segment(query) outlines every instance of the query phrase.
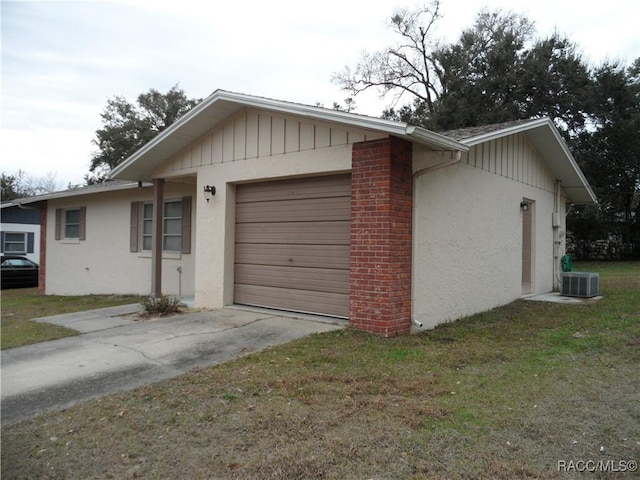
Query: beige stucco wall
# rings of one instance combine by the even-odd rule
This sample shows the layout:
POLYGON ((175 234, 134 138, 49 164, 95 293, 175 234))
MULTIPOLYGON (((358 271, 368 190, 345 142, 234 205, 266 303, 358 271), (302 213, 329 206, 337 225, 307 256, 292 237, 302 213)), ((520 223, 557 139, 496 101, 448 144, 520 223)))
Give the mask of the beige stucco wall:
MULTIPOLYGON (((521 151, 503 155, 503 150, 480 146, 481 154, 474 148, 457 163, 441 168, 418 172, 414 182, 415 201, 414 220, 413 318, 425 328, 508 303, 522 296, 522 215, 520 204, 523 198, 533 202, 533 233, 532 288, 535 294, 553 290, 554 268, 554 230, 551 217, 555 206, 555 183, 553 177, 524 139, 520 138, 511 143, 521 151), (504 159, 504 168, 497 159, 504 159), (507 162, 512 171, 507 173, 507 162)), ((414 172, 443 160, 418 150, 415 154, 414 172)), ((559 230, 564 231, 564 209, 561 201, 560 217, 563 223, 559 230)), ((563 243, 556 252, 564 248, 563 243)))
MULTIPOLYGON (((49 201, 47 217, 47 250, 46 293, 60 295, 125 293, 148 295, 151 290, 151 252, 130 253, 130 206, 133 201, 152 201, 152 189, 145 188, 78 196, 49 201), (55 209, 60 208, 72 208, 86 206, 86 240, 55 240, 55 209)), ((194 234, 197 211, 194 185, 167 183, 165 187, 165 199, 178 199, 185 196, 193 196, 191 254, 165 253, 163 263, 163 294, 178 295, 180 288, 182 295, 193 295, 196 243, 194 234), (177 270, 178 266, 182 268, 182 275, 177 270)))

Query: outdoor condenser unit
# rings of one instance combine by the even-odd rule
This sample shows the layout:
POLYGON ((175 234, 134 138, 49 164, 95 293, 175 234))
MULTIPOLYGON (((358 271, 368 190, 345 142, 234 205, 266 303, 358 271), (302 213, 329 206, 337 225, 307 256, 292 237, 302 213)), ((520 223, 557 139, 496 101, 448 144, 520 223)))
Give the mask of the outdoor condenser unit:
POLYGON ((599 295, 599 274, 590 272, 563 272, 562 277, 561 294, 565 296, 586 297, 593 297, 599 295))

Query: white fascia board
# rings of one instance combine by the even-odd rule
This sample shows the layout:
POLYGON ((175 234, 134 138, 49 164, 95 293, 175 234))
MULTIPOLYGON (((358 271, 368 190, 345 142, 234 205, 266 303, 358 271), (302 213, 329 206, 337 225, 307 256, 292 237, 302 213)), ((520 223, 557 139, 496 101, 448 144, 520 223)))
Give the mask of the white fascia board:
POLYGON ((597 198, 585 176, 575 160, 566 143, 563 137, 562 137, 550 118, 544 117, 543 119, 535 120, 530 123, 525 124, 526 128, 522 131, 524 133, 535 128, 546 126, 548 130, 553 136, 563 155, 564 159, 568 162, 572 172, 578 177, 581 187, 572 186, 568 187, 573 189, 582 188, 586 191, 588 197, 591 201, 587 201, 573 202, 576 203, 597 203, 597 198))
POLYGON ((535 119, 528 122, 483 134, 473 137, 467 138, 463 140, 464 144, 470 146, 474 146, 478 144, 493 140, 510 135, 519 133, 545 125, 553 126, 553 129, 555 129, 551 121, 547 116, 539 119, 535 119))
POLYGON ((576 203, 597 203, 597 199, 587 180, 573 157, 564 140, 549 117, 541 117, 524 123, 485 134, 483 134, 463 140, 466 145, 472 146, 476 145, 510 135, 521 133, 526 133, 532 130, 546 127, 548 132, 554 137, 554 140, 561 150, 563 159, 568 163, 572 172, 579 180, 582 185, 579 187, 573 186, 567 187, 567 191, 571 190, 575 191, 579 188, 583 188, 587 194, 584 200, 576 203), (586 201, 587 197, 592 201, 586 201))
POLYGON ((554 125, 551 130, 562 150, 572 169, 578 177, 583 185, 587 193, 591 200, 591 202, 583 202, 586 203, 598 203, 597 198, 590 185, 574 158, 567 146, 564 140, 560 135, 554 125))

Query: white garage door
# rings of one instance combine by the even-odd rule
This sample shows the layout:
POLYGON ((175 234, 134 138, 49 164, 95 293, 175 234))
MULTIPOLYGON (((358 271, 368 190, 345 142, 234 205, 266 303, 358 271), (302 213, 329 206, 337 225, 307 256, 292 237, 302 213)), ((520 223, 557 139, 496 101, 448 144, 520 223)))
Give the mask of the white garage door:
POLYGON ((351 180, 349 175, 334 176, 238 185, 236 191, 235 297, 234 303, 343 317, 348 317, 349 305, 349 265, 351 180))

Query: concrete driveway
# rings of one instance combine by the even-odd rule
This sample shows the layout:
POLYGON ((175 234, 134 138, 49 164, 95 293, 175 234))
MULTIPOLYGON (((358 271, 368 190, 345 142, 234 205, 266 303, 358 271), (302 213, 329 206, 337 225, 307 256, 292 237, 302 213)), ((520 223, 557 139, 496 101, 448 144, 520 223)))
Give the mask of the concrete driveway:
POLYGON ((1 351, 1 404, 2 424, 9 424, 45 411, 64 409, 90 398, 130 389, 181 374, 195 368, 209 366, 314 333, 344 328, 346 322, 320 319, 313 317, 294 318, 267 312, 242 310, 234 308, 188 313, 170 317, 139 321, 132 313, 139 309, 138 304, 43 318, 37 320, 62 325, 80 331, 82 335, 1 351))

